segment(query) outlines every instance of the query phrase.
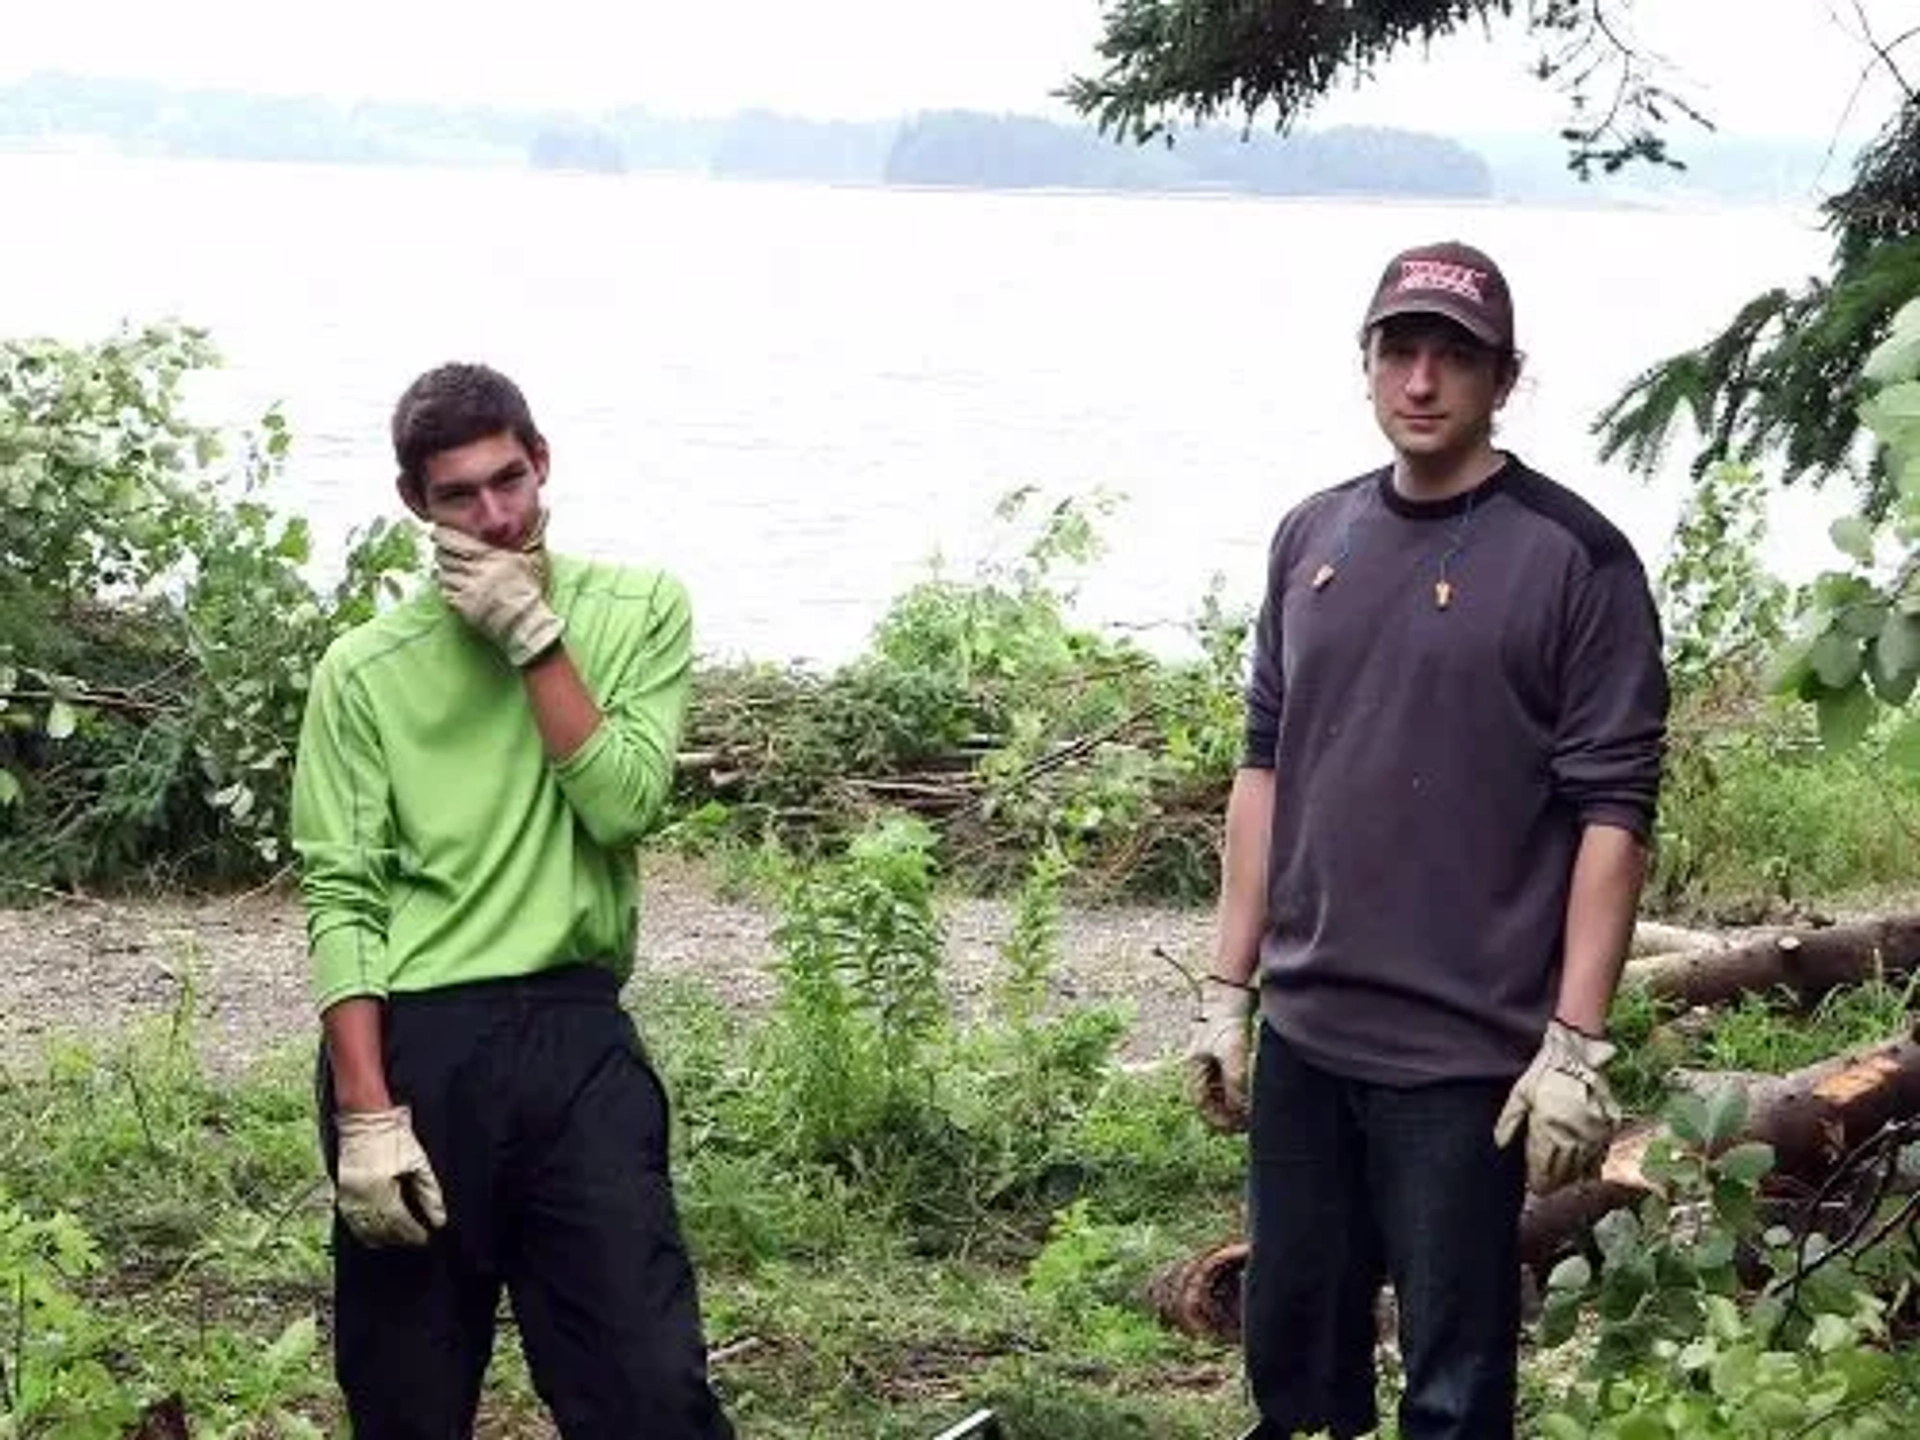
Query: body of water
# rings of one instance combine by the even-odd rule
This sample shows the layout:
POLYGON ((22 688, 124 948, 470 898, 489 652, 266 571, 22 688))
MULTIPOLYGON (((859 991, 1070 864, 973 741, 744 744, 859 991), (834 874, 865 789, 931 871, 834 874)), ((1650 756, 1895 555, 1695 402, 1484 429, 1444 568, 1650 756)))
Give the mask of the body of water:
MULTIPOLYGON (((297 439, 282 500, 310 515, 329 554, 352 524, 397 512, 386 428, 391 403, 414 373, 448 358, 485 359, 520 379, 554 448, 552 540, 560 549, 669 564, 692 586, 702 650, 770 658, 843 658, 937 550, 962 570, 993 544, 993 503, 1018 485, 1054 496, 1101 487, 1124 498, 1104 526, 1110 550, 1082 591, 1088 618, 1144 626, 1183 620, 1217 571, 1236 601, 1257 597, 1266 538, 1287 504, 1386 458, 1365 397, 1354 328, 1387 255, 1406 244, 1457 236, 1489 249, 1512 281, 1527 372, 1502 421, 1503 443, 1601 505, 1657 565, 1682 494, 1678 469, 1650 487, 1595 461, 1593 415, 1651 360, 1704 339, 1749 295, 1823 270, 1828 246, 1811 209, 1669 211, 1234 198, 863 189, 700 180, 0 155, 0 333, 92 338, 120 323, 174 316, 211 329, 228 366, 198 397, 209 417, 247 416, 281 403, 297 439)), ((1772 558, 1797 576, 1833 560, 1823 530, 1837 496, 1783 505, 1772 558)))

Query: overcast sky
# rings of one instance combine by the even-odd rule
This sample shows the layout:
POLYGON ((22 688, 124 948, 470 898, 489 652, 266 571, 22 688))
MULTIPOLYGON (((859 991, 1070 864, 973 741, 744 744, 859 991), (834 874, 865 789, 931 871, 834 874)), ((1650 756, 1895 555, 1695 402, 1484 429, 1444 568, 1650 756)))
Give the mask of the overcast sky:
MULTIPOLYGON (((289 5, 257 0, 11 0, 0 47, 0 80, 45 68, 254 89, 580 109, 634 102, 665 113, 717 114, 755 105, 810 115, 877 116, 948 106, 1041 112, 1054 108, 1047 95, 1075 70, 1092 68, 1101 0, 537 0, 345 0, 289 5)), ((1828 137, 1868 55, 1858 37, 1854 0, 1636 0, 1631 23, 1638 39, 1679 63, 1694 95, 1730 135, 1828 137)), ((1556 95, 1523 73, 1537 50, 1510 23, 1493 36, 1460 35, 1384 69, 1362 92, 1334 96, 1309 121, 1395 124, 1456 134, 1549 133, 1562 114, 1556 95)), ((1920 0, 1859 0, 1883 42, 1920 23, 1920 0)), ((1891 80, 1876 76, 1855 127, 1884 118, 1894 93, 1891 80)), ((1900 51, 1920 80, 1920 37, 1900 51)))

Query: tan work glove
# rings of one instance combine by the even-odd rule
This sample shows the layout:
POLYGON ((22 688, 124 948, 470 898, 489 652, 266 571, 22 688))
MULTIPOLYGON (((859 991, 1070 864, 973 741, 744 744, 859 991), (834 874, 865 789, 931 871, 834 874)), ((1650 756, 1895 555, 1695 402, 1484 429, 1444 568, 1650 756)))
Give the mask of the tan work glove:
POLYGON ((1621 1117, 1601 1070, 1616 1052, 1611 1042, 1584 1034, 1556 1019, 1550 1022, 1537 1056, 1512 1089, 1495 1125, 1495 1143, 1504 1149, 1525 1122, 1528 1185, 1540 1195, 1597 1172, 1621 1117))
POLYGON ((339 1144, 335 1203, 343 1220, 361 1242, 372 1247, 425 1245, 429 1238, 428 1225, 437 1230, 446 1223, 446 1208, 438 1179, 425 1152, 413 1132, 409 1107, 402 1106, 383 1110, 340 1112, 336 1117, 339 1144), (409 1192, 427 1222, 424 1226, 408 1203, 409 1192))
POLYGON ((1201 980, 1199 1009, 1191 1025, 1185 1059, 1190 1092, 1208 1127, 1224 1132, 1244 1130, 1248 1122, 1248 1079, 1252 1016, 1257 996, 1252 986, 1235 984, 1211 975, 1201 980))
POLYGON ((525 667, 560 639, 565 624, 546 601, 551 566, 543 546, 547 518, 544 510, 519 550, 501 549, 446 526, 434 526, 435 575, 447 602, 465 621, 497 644, 515 668, 525 667))

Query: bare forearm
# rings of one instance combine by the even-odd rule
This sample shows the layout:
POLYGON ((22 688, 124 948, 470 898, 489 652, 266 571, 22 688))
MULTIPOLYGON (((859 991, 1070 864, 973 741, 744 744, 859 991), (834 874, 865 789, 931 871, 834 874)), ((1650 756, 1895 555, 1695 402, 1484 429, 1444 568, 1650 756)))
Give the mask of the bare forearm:
POLYGON ((1236 773, 1227 806, 1222 881, 1217 920, 1217 950, 1213 972, 1228 980, 1245 983, 1253 976, 1267 919, 1268 858, 1276 785, 1274 771, 1244 767, 1236 773))
POLYGON ((524 683, 545 748, 552 759, 561 762, 578 752, 603 722, 603 715, 562 643, 522 670, 524 683))
POLYGON ((1629 950, 1637 906, 1646 873, 1646 849, 1639 840, 1626 830, 1606 825, 1589 825, 1583 833, 1574 867, 1565 931, 1563 971, 1555 1016, 1575 1028, 1596 1035, 1604 1032, 1606 1020, 1629 950))
POLYGON ((383 1054, 383 1022, 380 1001, 358 996, 339 1002, 325 1010, 322 1019, 336 1105, 344 1111, 371 1111, 391 1108, 393 1101, 387 1085, 383 1054))

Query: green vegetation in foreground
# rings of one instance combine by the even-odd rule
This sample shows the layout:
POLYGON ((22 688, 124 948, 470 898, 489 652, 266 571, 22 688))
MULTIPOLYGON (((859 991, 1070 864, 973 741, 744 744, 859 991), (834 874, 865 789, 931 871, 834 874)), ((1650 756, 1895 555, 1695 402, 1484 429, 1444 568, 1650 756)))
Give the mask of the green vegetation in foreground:
MULTIPOLYGON (((1016 1440, 1218 1440, 1248 1423, 1233 1352, 1170 1334, 1144 1307, 1143 1283, 1158 1266, 1239 1232, 1242 1149, 1202 1129, 1171 1071, 1126 1073, 1112 1063, 1128 1018, 1117 1008, 1052 1003, 1063 861, 1042 860, 1021 890, 986 1013, 963 1025, 941 987, 931 831, 899 817, 864 831, 845 854, 790 881, 774 954, 775 1004, 748 1024, 695 982, 640 981, 634 1007, 675 1100, 677 1181, 727 1403, 752 1440, 923 1440, 978 1405, 996 1406, 1016 1440)), ((338 1424, 326 1348, 327 1197, 313 1132, 309 1055, 296 1051, 235 1080, 216 1079, 195 1062, 190 977, 171 1021, 131 1038, 56 1047, 45 1069, 0 1082, 0 1291, 26 1300, 6 1322, 8 1404, 0 1436, 114 1437, 138 1405, 178 1390, 200 1435, 303 1435, 338 1424)), ((1874 1406, 1912 1403, 1914 1354, 1886 1341, 1912 1329, 1911 1263, 1886 1255, 1828 1268, 1804 1335, 1734 1285, 1720 1242, 1668 1224, 1687 1191, 1635 1230, 1608 1231, 1605 1269, 1557 1273, 1548 1340, 1596 1304, 1572 1341, 1527 1359, 1527 1434, 1572 1435, 1566 1424, 1615 1423, 1624 1398, 1770 1408, 1780 1390, 1860 1405, 1844 1436, 1875 1437, 1874 1406), (1738 1352, 1727 1393, 1654 1342, 1698 1321, 1714 1357, 1738 1352), (1599 1355, 1611 1382, 1598 1386, 1588 1363, 1599 1355)), ((1910 1012, 1911 995, 1869 985, 1829 999, 1813 1021, 1754 1000, 1705 1030, 1668 1025, 1634 1000, 1623 1008, 1623 1093, 1659 1105, 1665 1067, 1788 1069, 1819 1051, 1882 1036, 1910 1012)), ((540 1434, 539 1408, 509 1325, 485 1402, 491 1434, 540 1434)), ((1727 1186, 1675 1172, 1726 1211, 1709 1234, 1744 1235, 1779 1259, 1751 1202, 1759 1156, 1748 1154, 1727 1186)), ((1787 1435, 1791 1429, 1717 1428, 1594 1430, 1605 1435, 1787 1435)), ((1685 1101, 1681 1131, 1734 1124, 1724 1105, 1685 1101)))
MULTIPOLYGON (((1152 1267, 1232 1232, 1239 1181, 1236 1146, 1201 1129, 1171 1075, 1127 1075, 1111 1063, 1127 1019, 1107 1007, 1057 1013, 1044 1004, 1056 955, 1059 866, 1043 863, 1022 892, 989 1018, 962 1028, 940 987, 930 834, 912 820, 880 825, 790 898, 775 958, 780 996, 770 1014, 746 1028, 695 985, 643 985, 636 1008, 674 1096, 682 1215, 700 1263, 711 1338, 730 1349, 717 1372, 746 1436, 930 1436, 973 1404, 997 1404, 1028 1436, 1215 1435, 1242 1414, 1231 1356, 1169 1334, 1141 1309, 1139 1292, 1152 1267)), ((130 1044, 56 1051, 49 1072, 0 1087, 0 1191, 7 1199, 0 1282, 29 1285, 16 1427, 0 1434, 115 1435, 134 1405, 178 1388, 201 1434, 299 1433, 335 1421, 325 1347, 326 1190, 318 1172, 307 1058, 297 1053, 235 1082, 217 1082, 194 1063, 188 991, 173 1023, 130 1044)), ((509 1433, 538 1414, 522 1362, 509 1352, 489 1393, 488 1411, 509 1433)))

